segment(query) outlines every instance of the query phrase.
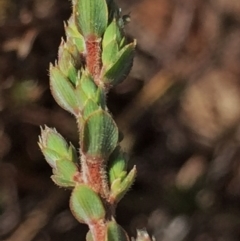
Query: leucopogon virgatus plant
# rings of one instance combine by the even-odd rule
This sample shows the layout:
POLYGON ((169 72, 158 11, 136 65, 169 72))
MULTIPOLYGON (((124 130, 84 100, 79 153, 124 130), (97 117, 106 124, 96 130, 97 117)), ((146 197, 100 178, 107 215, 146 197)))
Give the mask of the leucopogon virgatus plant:
POLYGON ((72 0, 72 15, 65 25, 66 39, 61 42, 58 54, 58 60, 54 65, 50 64, 50 86, 52 94, 58 104, 76 118, 79 134, 79 143, 80 149, 79 154, 74 146, 66 141, 54 128, 45 127, 41 128, 41 135, 39 139, 39 145, 46 160, 53 170, 52 180, 59 186, 72 189, 70 200, 70 208, 74 216, 79 222, 87 224, 89 228, 86 238, 87 241, 128 241, 129 237, 121 226, 115 221, 115 210, 118 203, 133 184, 136 174, 136 166, 127 172, 127 159, 119 144, 120 140, 118 129, 106 105, 106 95, 110 89, 124 80, 130 71, 132 66, 136 41, 127 41, 124 32, 124 26, 126 22, 126 16, 121 16, 121 12, 112 0, 72 0))

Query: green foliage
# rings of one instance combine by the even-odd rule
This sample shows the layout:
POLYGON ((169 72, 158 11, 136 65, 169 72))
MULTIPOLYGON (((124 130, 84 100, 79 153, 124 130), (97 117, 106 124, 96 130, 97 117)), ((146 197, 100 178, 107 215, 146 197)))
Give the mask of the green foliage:
POLYGON ((108 223, 107 228, 107 232, 106 241, 129 241, 129 237, 128 239, 126 232, 114 221, 112 221, 108 223))
POLYGON ((118 178, 114 180, 111 186, 111 200, 114 200, 116 203, 119 202, 126 193, 129 190, 133 183, 135 179, 136 175, 136 168, 134 167, 128 174, 126 173, 122 173, 123 175, 118 178))
POLYGON ((64 109, 68 111, 73 114, 77 114, 78 112, 78 102, 76 96, 76 94, 74 88, 69 80, 64 75, 58 67, 53 67, 51 64, 50 69, 50 87, 53 95, 57 103, 64 109))
POLYGON ((104 83, 110 84, 111 85, 115 85, 121 83, 126 77, 127 73, 129 73, 131 69, 132 65, 132 59, 134 54, 135 44, 136 43, 129 43, 131 44, 127 45, 117 53, 115 61, 108 67, 107 67, 105 73, 104 71, 103 79, 104 83))
POLYGON ((110 183, 111 185, 115 179, 120 178, 126 175, 126 171, 127 165, 126 155, 123 154, 119 147, 115 149, 115 150, 112 154, 109 159, 109 172, 108 170, 110 183))
POLYGON ((80 143, 82 147, 82 150, 86 155, 96 157, 107 158, 115 148, 117 146, 118 138, 118 131, 117 127, 115 123, 107 112, 102 110, 99 110, 94 112, 88 117, 84 123, 82 132, 81 134, 80 143))
POLYGON ((39 139, 39 145, 44 155, 46 160, 51 167, 55 169, 56 167, 56 163, 61 159, 68 161, 68 162, 77 163, 78 160, 76 150, 73 146, 72 144, 68 145, 64 138, 54 129, 47 127, 41 129, 41 135, 39 139))
POLYGON ((78 221, 86 223, 95 222, 104 218, 105 216, 105 210, 102 202, 99 196, 89 187, 85 185, 77 185, 74 189, 71 196, 70 203, 70 207, 74 215, 78 221))
POLYGON ((126 155, 122 153, 119 143, 119 131, 106 106, 106 94, 111 87, 121 82, 128 74, 132 66, 134 52, 136 41, 128 43, 125 39, 123 30, 124 22, 116 5, 112 0, 73 0, 73 13, 65 26, 66 40, 61 42, 58 54, 58 60, 54 65, 50 64, 50 86, 52 94, 58 104, 75 117, 78 125, 79 133, 80 153, 78 158, 76 150, 72 145, 67 143, 63 137, 54 129, 46 127, 41 129, 41 135, 39 139, 39 145, 46 160, 53 169, 52 179, 58 186, 72 188, 70 203, 71 211, 78 221, 88 225, 90 229, 86 239, 90 241, 125 241, 129 240, 124 230, 114 221, 114 217, 116 205, 129 189, 134 181, 136 174, 136 167, 128 173, 126 155))
POLYGON ((55 183, 60 186, 65 187, 75 187, 74 175, 78 172, 78 168, 77 164, 78 160, 76 150, 72 145, 68 145, 64 138, 54 129, 46 127, 42 131, 41 137, 39 139, 39 145, 43 153, 46 160, 53 169, 53 174, 52 178, 55 183))
POLYGON ((107 5, 105 0, 97 0, 93 1, 85 0, 78 0, 75 7, 76 11, 75 17, 76 19, 77 27, 84 37, 89 37, 87 36, 95 35, 99 37, 101 37, 105 30, 107 26, 108 20, 108 12, 107 5))

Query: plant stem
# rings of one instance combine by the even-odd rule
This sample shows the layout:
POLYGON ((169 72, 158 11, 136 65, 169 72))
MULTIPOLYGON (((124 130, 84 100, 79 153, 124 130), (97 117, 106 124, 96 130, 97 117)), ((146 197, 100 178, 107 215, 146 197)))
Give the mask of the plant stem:
POLYGON ((127 169, 127 160, 119 145, 119 131, 106 105, 106 95, 110 88, 124 80, 132 66, 135 46, 136 42, 127 42, 123 32, 124 22, 119 10, 112 0, 73 0, 73 13, 65 27, 67 39, 60 44, 58 62, 50 67, 50 83, 51 91, 55 99, 60 106, 75 116, 79 131, 80 154, 79 158, 74 147, 66 142, 64 138, 54 129, 46 127, 42 129, 39 145, 47 161, 53 169, 53 181, 59 186, 73 188, 70 200, 71 211, 78 221, 88 225, 90 230, 87 236, 87 241, 129 241, 127 234, 116 222, 114 218, 116 205, 130 188, 136 176, 136 170, 135 166, 129 173, 127 169))
POLYGON ((83 156, 81 157, 82 169, 83 182, 91 187, 96 193, 100 194, 103 199, 107 200, 107 199, 109 195, 109 188, 106 182, 107 177, 106 179, 105 161, 101 159, 95 158, 87 158, 83 156))

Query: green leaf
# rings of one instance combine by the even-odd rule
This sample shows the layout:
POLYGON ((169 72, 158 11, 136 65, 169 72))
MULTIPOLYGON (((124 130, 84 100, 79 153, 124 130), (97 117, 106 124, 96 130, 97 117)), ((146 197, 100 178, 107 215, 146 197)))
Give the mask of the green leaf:
POLYGON ((64 109, 75 115, 78 114, 79 110, 78 107, 78 103, 74 89, 72 85, 69 81, 58 68, 59 67, 53 67, 51 64, 50 69, 50 86, 52 94, 54 97, 57 103, 64 109))
POLYGON ((73 187, 75 186, 74 175, 78 172, 78 168, 75 163, 71 162, 70 161, 61 159, 56 162, 56 167, 57 168, 53 169, 53 174, 52 178, 55 183, 60 186, 67 187, 73 187))
POLYGON ((75 20, 78 28, 84 37, 92 36, 93 35, 98 37, 102 36, 107 26, 108 20, 108 12, 107 5, 105 0, 78 0, 75 7, 76 11, 76 18, 75 20))
POLYGON ((62 42, 59 48, 59 53, 58 64, 59 68, 61 71, 72 83, 74 85, 76 84, 77 72, 76 65, 77 67, 76 61, 75 63, 76 57, 75 59, 69 51, 70 47, 71 46, 67 46, 64 42, 62 42))
POLYGON ((65 30, 67 38, 75 43, 77 48, 79 52, 79 53, 83 53, 85 50, 85 42, 83 37, 78 30, 73 17, 72 15, 71 17, 65 26, 65 30))
POLYGON ((114 40, 119 44, 120 43, 122 38, 121 33, 119 29, 119 25, 118 27, 116 20, 114 19, 111 24, 107 27, 106 31, 105 31, 102 43, 102 48, 104 49, 108 44, 114 40))
POLYGON ((73 181, 73 176, 78 172, 78 168, 75 163, 71 162, 67 161, 69 160, 65 160, 61 159, 63 160, 58 160, 56 164, 56 169, 53 170, 53 173, 56 175, 60 176, 65 179, 71 181, 69 180, 73 181))
POLYGON ((126 44, 126 39, 127 38, 123 37, 120 42, 119 45, 119 49, 122 49, 126 44))
POLYGON ((105 210, 102 202, 99 196, 89 187, 85 185, 81 184, 76 186, 73 191, 70 200, 70 207, 72 212, 75 217, 79 222, 83 222, 88 224, 103 219, 105 216, 105 210))
POLYGON ((81 134, 81 146, 83 153, 89 156, 96 157, 106 158, 110 155, 117 145, 118 141, 118 129, 110 114, 102 110, 99 110, 90 115, 86 120, 84 124, 82 133, 81 134))
POLYGON ((119 147, 117 148, 116 148, 109 158, 109 172, 108 170, 110 183, 111 184, 118 178, 122 179, 125 178, 126 174, 127 161, 125 156, 122 152, 119 147))
POLYGON ((118 203, 123 197, 130 188, 132 185, 135 179, 136 175, 136 167, 134 166, 133 168, 124 179, 121 178, 115 179, 111 185, 111 189, 110 200, 114 200, 115 203, 118 203))
POLYGON ((74 176, 78 171, 77 162, 78 160, 76 151, 72 144, 68 145, 64 138, 54 129, 46 127, 41 129, 41 135, 39 139, 39 145, 44 155, 46 160, 50 165, 53 169, 53 174, 52 178, 57 185, 67 187, 71 187, 75 186, 74 176))
POLYGON ((110 67, 108 68, 104 74, 103 78, 103 82, 107 84, 114 85, 118 84, 126 78, 126 77, 129 73, 131 69, 133 62, 134 51, 135 47, 135 43, 131 43, 131 44, 126 45, 118 54, 116 62, 110 67))
POLYGON ((75 186, 75 182, 67 180, 61 177, 56 175, 52 175, 51 178, 54 183, 60 187, 69 188, 71 188, 75 186))
POLYGON ((87 117, 95 111, 101 108, 91 99, 88 99, 85 104, 83 110, 83 116, 86 120, 87 118, 87 117))
POLYGON ((52 168, 56 168, 56 161, 62 158, 62 155, 61 154, 54 150, 48 149, 50 148, 41 147, 41 150, 44 155, 45 158, 47 162, 52 168))
POLYGON ((96 95, 96 94, 98 88, 95 83, 93 79, 90 74, 86 71, 83 71, 82 69, 82 74, 79 85, 81 85, 82 90, 83 90, 88 98, 92 98, 93 99, 96 95))
POLYGON ((94 101, 97 99, 98 95, 98 88, 94 82, 94 81, 88 72, 84 70, 81 70, 81 76, 80 78, 78 77, 76 89, 76 97, 78 101, 79 107, 81 111, 86 107, 86 103, 89 99, 93 99, 91 100, 94 101))
POLYGON ((72 161, 70 162, 78 163, 78 157, 77 152, 75 148, 72 144, 71 142, 68 149, 68 156, 67 160, 72 161))
POLYGON ((56 163, 59 159, 63 159, 76 163, 77 161, 77 154, 75 149, 70 143, 70 147, 67 143, 63 137, 54 129, 45 126, 45 128, 41 128, 41 135, 39 138, 39 145, 44 155, 46 160, 52 168, 56 168, 56 163))
POLYGON ((75 90, 76 94, 76 96, 78 104, 79 109, 82 111, 86 102, 88 99, 88 97, 83 90, 81 86, 81 84, 78 84, 75 90))
POLYGON ((106 66, 107 67, 113 64, 116 60, 118 53, 119 49, 118 51, 118 45, 116 41, 117 40, 113 40, 110 42, 103 48, 102 53, 102 58, 103 66, 106 66))
POLYGON ((129 241, 129 239, 127 235, 127 234, 123 228, 114 221, 112 221, 107 224, 107 233, 105 241, 129 241))
POLYGON ((106 90, 103 88, 99 87, 97 91, 94 99, 99 106, 104 110, 107 109, 106 104, 106 90))

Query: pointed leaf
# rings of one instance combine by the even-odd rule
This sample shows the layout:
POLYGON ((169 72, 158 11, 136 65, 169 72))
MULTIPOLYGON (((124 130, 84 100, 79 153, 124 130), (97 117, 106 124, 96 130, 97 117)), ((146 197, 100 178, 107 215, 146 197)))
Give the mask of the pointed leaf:
POLYGON ((95 221, 103 219, 105 215, 105 210, 102 202, 100 198, 91 188, 87 186, 82 184, 75 187, 72 193, 70 200, 70 207, 73 214, 78 221, 86 223, 91 223, 95 221))
POLYGON ((79 52, 79 53, 83 53, 85 50, 85 42, 83 37, 78 30, 73 17, 72 15, 71 17, 65 26, 66 35, 69 41, 70 38, 74 43, 75 43, 77 48, 79 52))
POLYGON ((135 179, 136 175, 136 167, 134 166, 133 168, 123 180, 121 178, 115 179, 111 186, 111 192, 110 199, 115 201, 115 203, 119 202, 126 193, 129 190, 133 183, 135 179))
POLYGON ((125 156, 121 151, 119 147, 114 150, 114 151, 111 155, 109 159, 109 172, 108 170, 110 183, 111 185, 115 179, 119 178, 123 179, 126 176, 127 172, 126 174, 127 161, 125 156))
POLYGON ((47 162, 52 168, 56 168, 56 161, 62 158, 62 155, 54 150, 53 150, 46 148, 42 147, 44 148, 41 147, 41 150, 47 162))
POLYGON ((61 44, 61 45, 59 48, 59 53, 58 64, 59 68, 61 71, 72 83, 74 85, 76 84, 77 72, 75 60, 69 51, 68 46, 65 44, 61 44))
POLYGON ((83 153, 89 156, 105 158, 108 157, 117 145, 118 141, 118 129, 115 123, 110 115, 106 112, 102 110, 99 110, 90 115, 84 124, 82 133, 81 138, 81 146, 83 153))
POLYGON ((39 139, 39 145, 44 155, 46 160, 49 164, 51 167, 56 168, 56 161, 60 159, 64 159, 69 161, 70 162, 77 162, 77 154, 75 149, 70 143, 70 147, 67 143, 63 137, 54 129, 45 126, 45 129, 41 128, 41 135, 39 139))
POLYGON ((74 38, 70 39, 69 38, 65 44, 65 48, 66 47, 68 51, 71 55, 74 61, 73 60, 73 65, 77 71, 76 78, 75 76, 76 81, 74 82, 74 86, 76 86, 76 84, 78 76, 78 72, 81 68, 83 63, 81 62, 83 62, 83 58, 80 51, 79 50, 77 46, 77 44, 74 38))
POLYGON ((119 29, 119 27, 115 19, 114 19, 111 24, 107 27, 106 31, 105 31, 102 43, 102 48, 104 49, 110 42, 114 40, 118 43, 120 43, 120 42, 122 38, 121 33, 119 29))
POLYGON ((88 97, 83 90, 81 86, 81 84, 78 84, 75 90, 77 100, 79 109, 82 111, 86 102, 88 99, 88 97))
POLYGON ((82 71, 82 74, 79 85, 80 84, 82 89, 85 93, 88 98, 94 98, 96 94, 97 89, 98 89, 93 79, 90 74, 85 71, 82 71))
POLYGON ((84 107, 83 112, 83 116, 86 120, 87 118, 87 117, 95 111, 101 108, 91 99, 88 99, 85 104, 84 107))
POLYGON ((81 74, 82 74, 80 78, 78 76, 77 84, 75 92, 76 92, 76 97, 78 101, 79 107, 81 111, 85 108, 86 104, 86 102, 90 99, 98 104, 97 102, 98 94, 98 88, 94 82, 94 81, 90 75, 90 74, 83 70, 81 70, 81 74))
POLYGON ((103 66, 106 66, 107 67, 113 64, 114 63, 115 63, 117 57, 118 51, 118 45, 116 41, 117 40, 112 40, 111 42, 106 45, 103 49, 102 54, 102 58, 103 66))
POLYGON ((78 158, 76 149, 72 144, 71 142, 69 145, 68 154, 68 158, 66 160, 70 161, 77 164, 78 162, 78 158))
POLYGON ((56 175, 52 175, 51 178, 54 183, 60 187, 69 188, 71 188, 75 186, 75 182, 67 180, 63 178, 56 175))
POLYGON ((127 234, 123 228, 114 221, 112 221, 108 223, 107 228, 107 233, 105 241, 129 241, 129 239, 127 235, 127 234))
MULTIPOLYGON (((56 167, 53 171, 54 177, 53 175, 53 180, 58 178, 65 182, 66 184, 67 182, 69 187, 73 187, 75 186, 74 175, 78 172, 78 168, 75 163, 71 162, 70 162, 66 160, 61 159, 56 162, 56 167)), ((56 183, 56 184, 60 185, 57 183, 56 183)))
POLYGON ((96 93, 94 100, 103 110, 107 109, 106 104, 106 92, 104 88, 101 88, 99 87, 96 93))
POLYGON ((131 43, 123 48, 119 53, 116 61, 105 73, 103 79, 104 83, 108 84, 113 85, 117 84, 124 80, 129 73, 131 69, 133 62, 133 58, 135 46, 135 43, 131 43))
POLYGON ((96 36, 101 37, 105 30, 107 26, 108 20, 108 12, 107 5, 105 0, 78 0, 75 7, 76 9, 76 23, 79 30, 85 38, 86 37, 92 35, 96 36))
POLYGON ((50 69, 50 86, 52 94, 54 97, 57 103, 64 109, 68 111, 73 114, 78 114, 79 110, 78 109, 78 104, 75 92, 73 86, 57 67, 53 67, 51 64, 50 69))

